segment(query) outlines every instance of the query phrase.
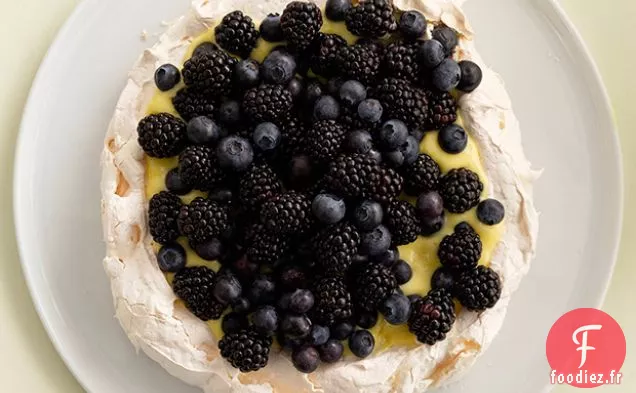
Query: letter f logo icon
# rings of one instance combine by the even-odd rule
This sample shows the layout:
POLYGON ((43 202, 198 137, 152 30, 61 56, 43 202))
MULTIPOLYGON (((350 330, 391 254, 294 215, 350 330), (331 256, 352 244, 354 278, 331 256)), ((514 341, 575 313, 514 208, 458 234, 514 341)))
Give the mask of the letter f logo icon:
POLYGON ((601 330, 602 325, 585 325, 575 330, 572 336, 572 339, 575 344, 580 345, 576 350, 581 352, 581 362, 578 368, 580 369, 584 365, 586 361, 587 353, 590 350, 595 350, 596 348, 587 345, 588 343, 588 332, 592 330, 601 330), (581 333, 582 338, 580 342, 577 337, 581 333))

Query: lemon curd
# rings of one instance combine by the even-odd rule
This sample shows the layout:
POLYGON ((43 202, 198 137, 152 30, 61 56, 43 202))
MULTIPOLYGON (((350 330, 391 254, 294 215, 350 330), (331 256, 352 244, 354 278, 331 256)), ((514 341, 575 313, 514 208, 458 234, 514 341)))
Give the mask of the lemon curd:
MULTIPOLYGON (((399 247, 400 257, 410 263, 413 273, 412 279, 401 288, 406 295, 415 294, 424 295, 430 290, 430 281, 434 271, 441 266, 437 253, 437 249, 444 236, 451 234, 455 225, 463 221, 468 222, 480 236, 483 245, 480 263, 488 266, 503 232, 503 224, 488 226, 481 223, 477 218, 474 208, 462 214, 454 214, 446 213, 446 221, 442 230, 430 237, 420 237, 413 243, 399 247)), ((430 155, 439 165, 444 174, 454 168, 464 167, 476 173, 484 184, 484 198, 488 197, 488 180, 481 163, 478 147, 469 134, 467 148, 461 154, 449 154, 443 151, 437 141, 438 131, 428 131, 420 146, 420 152, 430 155)), ((414 335, 410 334, 406 325, 396 326, 391 325, 381 318, 377 325, 371 329, 376 341, 375 353, 397 346, 412 347, 418 345, 414 335)), ((165 189, 165 177, 168 171, 178 166, 178 157, 163 159, 146 157, 146 173, 145 192, 148 200, 155 194, 165 189)), ((168 113, 179 116, 172 103, 172 99, 178 90, 184 87, 183 81, 167 92, 157 90, 147 109, 147 114, 168 113)), ((334 33, 343 37, 350 45, 357 39, 346 28, 344 23, 331 21, 323 17, 324 23, 321 29, 322 33, 334 33)), ((212 262, 203 260, 190 248, 185 238, 179 238, 179 243, 187 250, 187 266, 206 266, 216 271, 221 267, 217 261, 212 262)), ((250 57, 261 62, 273 48, 284 43, 271 43, 260 38, 250 57)), ((214 42, 214 27, 193 39, 183 60, 190 58, 196 47, 205 42, 214 42)), ((219 320, 207 322, 216 339, 222 336, 221 324, 219 320)), ((205 196, 204 192, 194 191, 181 197, 184 203, 188 203, 198 196, 205 196)), ((166 279, 171 283, 174 275, 168 272, 166 279)), ((154 250, 158 251, 159 247, 156 243, 154 250)), ((462 124, 461 117, 457 123, 462 124)))

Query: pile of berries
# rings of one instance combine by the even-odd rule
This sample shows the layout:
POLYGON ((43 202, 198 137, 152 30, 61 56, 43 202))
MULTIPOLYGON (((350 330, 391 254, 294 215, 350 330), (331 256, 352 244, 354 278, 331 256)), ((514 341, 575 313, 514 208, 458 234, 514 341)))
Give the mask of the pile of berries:
POLYGON ((167 113, 151 114, 138 123, 139 143, 148 156, 159 158, 178 156, 178 167, 167 172, 166 189, 150 198, 149 227, 154 240, 162 246, 157 257, 160 269, 174 274, 173 289, 193 314, 204 321, 222 319, 223 337, 219 342, 220 354, 244 373, 265 367, 273 340, 291 352, 293 363, 300 372, 311 373, 323 362, 332 363, 342 358, 345 342, 356 357, 368 357, 376 343, 370 330, 381 318, 394 325, 407 325, 419 341, 431 345, 445 338, 455 320, 454 296, 469 310, 482 311, 498 302, 502 285, 496 272, 478 265, 482 244, 476 232, 464 222, 440 243, 438 254, 442 265, 433 278, 431 293, 406 297, 399 287, 410 280, 413 273, 408 262, 400 259, 398 247, 438 232, 445 223, 445 213, 462 213, 477 206, 477 217, 488 226, 503 221, 503 206, 495 200, 479 201, 484 187, 477 174, 463 167, 443 174, 435 160, 418 149, 426 131, 439 129, 439 145, 450 154, 462 153, 467 144, 467 133, 455 123, 457 107, 450 90, 470 92, 479 86, 482 71, 472 61, 456 62, 452 57, 459 40, 455 31, 439 24, 432 31, 432 40, 423 39, 428 22, 415 10, 398 14, 388 0, 362 0, 354 6, 348 0, 329 0, 324 17, 343 22, 360 40, 351 46, 340 36, 322 33, 323 15, 315 4, 293 1, 279 14, 268 15, 257 30, 251 18, 236 10, 226 16, 214 30, 216 42, 200 45, 181 70, 170 64, 159 67, 154 78, 161 91, 175 89, 182 79, 185 86, 176 92, 172 101, 179 117, 167 113), (222 264, 218 273, 205 266, 187 267, 185 250, 176 240, 183 236, 199 257, 222 264), (288 45, 275 48, 261 64, 249 58, 259 39, 284 42, 288 45), (208 193, 184 205, 180 197, 194 190, 208 193), (415 204, 399 198, 404 194, 418 198, 415 204), (388 45, 381 39, 391 34, 395 39, 388 45), (307 77, 309 70, 320 79, 307 77))

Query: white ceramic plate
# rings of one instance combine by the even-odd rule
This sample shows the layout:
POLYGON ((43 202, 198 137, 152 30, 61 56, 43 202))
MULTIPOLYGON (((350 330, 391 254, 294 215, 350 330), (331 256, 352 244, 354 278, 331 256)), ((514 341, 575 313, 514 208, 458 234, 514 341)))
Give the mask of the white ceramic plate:
MULTIPOLYGON (((55 41, 36 78, 25 112, 17 150, 15 176, 15 220, 24 271, 36 306, 52 340, 73 373, 88 391, 95 393, 126 392, 197 392, 171 377, 143 354, 136 354, 113 315, 110 290, 101 262, 104 255, 100 222, 99 159, 104 133, 132 63, 164 27, 159 23, 185 13, 189 0, 85 0, 77 9, 55 41), (140 41, 141 30, 149 31, 150 41, 140 41)), ((486 61, 504 77, 521 123, 526 150, 535 166, 546 170, 536 189, 536 202, 542 213, 538 255, 531 271, 512 301, 504 327, 491 348, 462 381, 447 388, 447 392, 534 393, 548 389, 548 366, 544 353, 544 341, 551 324, 566 311, 582 306, 595 307, 602 302, 613 268, 621 225, 622 191, 619 149, 606 97, 594 65, 573 28, 555 3, 548 0, 470 0, 465 7, 477 33, 478 47, 486 61)))

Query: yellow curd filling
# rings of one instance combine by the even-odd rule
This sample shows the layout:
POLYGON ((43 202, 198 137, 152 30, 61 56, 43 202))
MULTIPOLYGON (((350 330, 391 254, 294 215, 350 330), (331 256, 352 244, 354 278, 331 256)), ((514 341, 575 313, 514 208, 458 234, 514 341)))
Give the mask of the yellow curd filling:
MULTIPOLYGON (((444 236, 451 234, 455 225, 464 221, 470 224, 480 236, 483 245, 480 264, 488 265, 504 230, 502 224, 491 226, 484 225, 477 219, 476 208, 462 214, 451 214, 446 211, 446 221, 442 230, 430 237, 420 237, 413 243, 399 247, 400 257, 408 262, 412 268, 413 278, 401 288, 406 295, 416 294, 424 295, 431 289, 430 281, 434 271, 441 266, 437 253, 437 249, 444 236)), ((420 146, 420 152, 430 155, 439 165, 443 174, 454 168, 466 168, 476 173, 484 185, 483 198, 488 198, 488 180, 481 163, 478 147, 469 134, 467 148, 461 154, 449 154, 443 151, 437 141, 438 130, 427 133, 420 146)), ((371 331, 376 339, 375 354, 391 347, 412 347, 419 345, 414 335, 409 333, 407 325, 394 326, 381 319, 371 331)), ((165 189, 165 175, 172 169, 178 166, 178 157, 163 159, 146 157, 146 175, 145 190, 148 201, 155 194, 165 189)), ((182 82, 166 93, 157 90, 147 109, 147 114, 168 113, 179 116, 172 103, 172 99, 178 90, 185 86, 182 82)), ((221 267, 217 261, 212 262, 203 260, 190 248, 185 238, 181 238, 177 241, 187 250, 187 266, 206 266, 216 271, 221 267)), ((352 45, 356 39, 346 28, 344 23, 330 21, 323 17, 324 23, 321 32, 338 34, 347 40, 352 45)), ((256 47, 250 56, 261 63, 273 48, 284 43, 272 43, 259 39, 256 47)), ((214 27, 197 37, 193 38, 184 58, 184 62, 191 57, 196 47, 205 42, 214 42, 214 27)), ((216 339, 222 337, 221 320, 207 322, 216 339)), ((184 203, 188 203, 198 196, 206 196, 204 192, 194 191, 181 197, 184 203)), ((173 274, 168 273, 165 278, 172 284, 173 274)), ((159 251, 159 245, 155 244, 155 250, 159 251)), ((458 124, 463 124, 460 117, 458 124)))

